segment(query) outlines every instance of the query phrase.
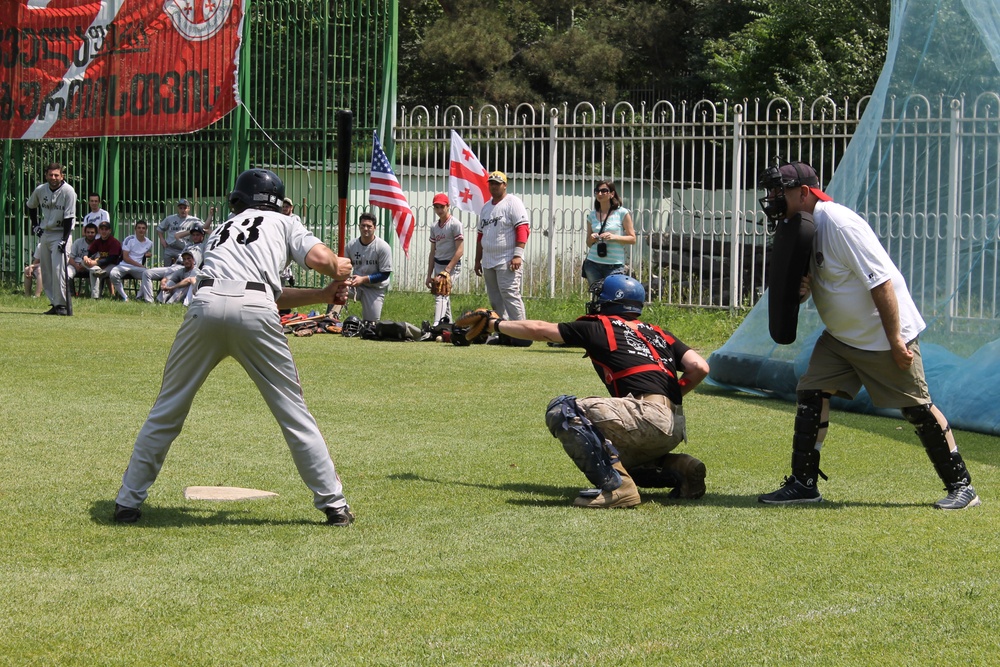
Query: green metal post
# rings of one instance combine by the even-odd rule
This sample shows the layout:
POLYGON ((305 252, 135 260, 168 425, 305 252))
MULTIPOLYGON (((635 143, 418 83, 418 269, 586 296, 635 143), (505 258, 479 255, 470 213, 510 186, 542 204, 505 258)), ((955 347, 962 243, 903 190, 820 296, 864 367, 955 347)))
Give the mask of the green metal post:
MULTIPOLYGON (((390 165, 394 164, 395 152, 395 143, 393 134, 395 123, 395 114, 397 98, 398 50, 398 0, 389 0, 389 14, 387 23, 388 33, 384 42, 385 46, 383 57, 383 86, 380 112, 379 117, 379 135, 382 146, 390 165)), ((384 232, 385 240, 392 245, 395 241, 394 230, 391 225, 386 225, 384 232)))
POLYGON ((237 176, 250 167, 249 144, 249 118, 243 106, 247 104, 250 90, 248 77, 250 37, 250 17, 253 0, 247 0, 243 26, 243 33, 239 59, 239 91, 240 103, 234 111, 234 118, 231 142, 231 156, 230 183, 235 183, 237 176))
POLYGON ((106 138, 105 146, 106 162, 108 172, 103 183, 105 189, 97 190, 105 196, 106 206, 112 221, 112 228, 115 229, 117 221, 117 212, 121 198, 121 171, 120 167, 121 157, 121 142, 119 137, 106 138))

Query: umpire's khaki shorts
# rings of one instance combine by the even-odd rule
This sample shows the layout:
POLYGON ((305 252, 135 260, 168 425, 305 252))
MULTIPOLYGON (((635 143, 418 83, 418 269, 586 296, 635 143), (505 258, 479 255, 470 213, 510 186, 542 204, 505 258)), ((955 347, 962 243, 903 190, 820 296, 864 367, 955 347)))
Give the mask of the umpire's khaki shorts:
POLYGON ((641 400, 629 396, 624 398, 604 397, 577 398, 577 405, 586 416, 617 449, 622 465, 626 468, 652 462, 673 450, 685 437, 685 420, 680 406, 673 406, 667 402, 662 404, 641 400))
POLYGON ((912 365, 906 370, 900 369, 896 364, 890 351, 869 351, 856 348, 839 341, 825 330, 817 341, 812 353, 807 370, 798 382, 797 390, 828 390, 835 394, 852 400, 864 385, 874 405, 883 408, 900 408, 926 404, 931 402, 924 372, 918 340, 914 339, 907 346, 914 356, 912 365))

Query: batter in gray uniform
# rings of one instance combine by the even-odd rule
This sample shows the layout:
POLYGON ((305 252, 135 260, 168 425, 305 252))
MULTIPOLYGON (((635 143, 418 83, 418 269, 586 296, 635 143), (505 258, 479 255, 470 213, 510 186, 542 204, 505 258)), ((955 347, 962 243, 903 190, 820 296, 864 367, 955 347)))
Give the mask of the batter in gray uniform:
POLYGON ((74 225, 77 200, 76 192, 65 180, 61 164, 54 163, 47 166, 45 173, 46 182, 39 185, 32 193, 26 203, 27 210, 33 226, 34 233, 39 236, 41 245, 40 266, 43 286, 52 306, 46 315, 67 315, 65 249, 74 225), (37 214, 40 207, 41 217, 37 214))
POLYGON ((229 199, 234 215, 211 233, 197 293, 192 301, 167 358, 160 393, 137 437, 115 504, 114 521, 132 524, 141 517, 140 508, 159 472, 171 444, 179 434, 197 392, 217 364, 230 356, 240 363, 257 386, 280 427, 301 478, 313 492, 315 506, 326 514, 328 524, 348 526, 354 518, 342 492, 342 487, 324 439, 303 400, 302 389, 277 312, 279 307, 293 308, 316 303, 346 304, 348 288, 344 282, 352 270, 350 261, 335 254, 303 226, 278 212, 285 190, 279 177, 266 169, 252 169, 241 174, 229 199), (323 289, 282 288, 278 275, 290 259, 335 279, 323 289))

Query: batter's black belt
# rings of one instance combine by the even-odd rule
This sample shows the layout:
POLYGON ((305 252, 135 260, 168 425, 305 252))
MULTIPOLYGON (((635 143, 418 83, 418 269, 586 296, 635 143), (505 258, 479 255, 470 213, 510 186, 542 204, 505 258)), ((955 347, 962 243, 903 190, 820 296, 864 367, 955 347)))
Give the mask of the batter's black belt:
MULTIPOLYGON (((268 289, 264 283, 255 282, 245 282, 245 289, 263 292, 267 293, 268 289)), ((205 279, 199 282, 198 287, 210 287, 215 283, 215 279, 205 279)))

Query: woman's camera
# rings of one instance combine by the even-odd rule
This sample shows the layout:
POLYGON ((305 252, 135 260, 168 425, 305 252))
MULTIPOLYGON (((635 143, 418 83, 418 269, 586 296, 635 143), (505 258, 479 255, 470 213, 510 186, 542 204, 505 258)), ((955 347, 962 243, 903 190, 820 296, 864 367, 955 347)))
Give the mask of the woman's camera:
POLYGON ((599 257, 606 257, 608 251, 606 243, 602 241, 597 244, 596 248, 597 248, 596 252, 599 257))

